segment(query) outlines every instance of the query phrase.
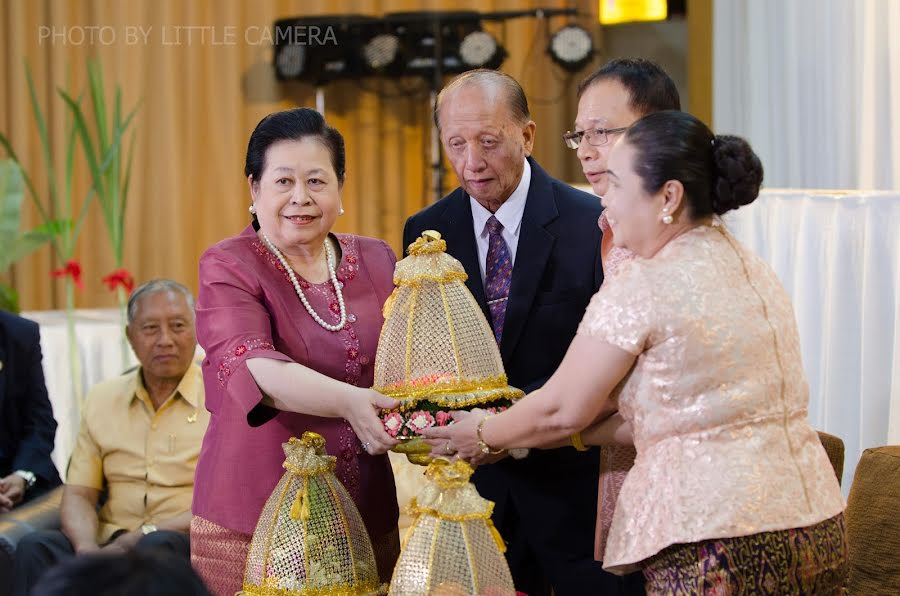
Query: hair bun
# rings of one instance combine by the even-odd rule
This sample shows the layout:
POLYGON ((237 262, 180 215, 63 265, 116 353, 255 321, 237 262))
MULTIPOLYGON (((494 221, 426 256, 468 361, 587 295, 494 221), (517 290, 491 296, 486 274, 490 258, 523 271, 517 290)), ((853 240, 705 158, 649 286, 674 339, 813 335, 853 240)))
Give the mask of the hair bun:
POLYGON ((758 157, 747 142, 740 137, 728 135, 717 135, 713 141, 714 178, 713 182, 712 205, 714 212, 720 215, 752 202, 757 198, 763 178, 763 167, 758 157))

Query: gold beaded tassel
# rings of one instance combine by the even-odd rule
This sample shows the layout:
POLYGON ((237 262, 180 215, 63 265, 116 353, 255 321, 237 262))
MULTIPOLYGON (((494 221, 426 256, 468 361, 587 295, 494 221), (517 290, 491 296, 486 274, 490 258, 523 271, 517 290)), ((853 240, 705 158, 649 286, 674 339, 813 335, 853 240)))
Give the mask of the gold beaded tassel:
POLYGON ((308 477, 304 476, 302 480, 302 488, 298 490, 290 510, 290 518, 296 521, 301 520, 305 522, 309 519, 310 515, 308 488, 308 477))

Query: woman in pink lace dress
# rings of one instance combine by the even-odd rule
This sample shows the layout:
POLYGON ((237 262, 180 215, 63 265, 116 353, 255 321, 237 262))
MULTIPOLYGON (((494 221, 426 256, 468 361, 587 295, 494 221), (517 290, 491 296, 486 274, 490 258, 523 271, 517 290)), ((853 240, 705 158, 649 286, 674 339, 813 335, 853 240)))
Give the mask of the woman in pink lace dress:
POLYGON ((247 549, 261 509, 283 473, 281 443, 310 429, 326 437, 328 453, 337 457, 336 474, 358 506, 373 544, 382 580, 388 581, 399 551, 398 510, 392 472, 385 452, 394 445, 375 412, 397 403, 371 390, 376 346, 383 321, 381 307, 393 289, 394 254, 383 241, 330 232, 340 213, 345 156, 342 136, 314 110, 304 108, 270 114, 259 123, 249 141, 245 172, 250 183, 252 226, 208 249, 200 260, 200 288, 197 309, 197 338, 207 353, 203 365, 207 407, 212 415, 198 461, 192 509, 191 544, 193 564, 214 593, 231 595, 241 588, 247 549))
POLYGON ((646 116, 633 125, 612 150, 608 166, 610 186, 603 199, 615 244, 634 253, 593 297, 563 363, 546 385, 503 413, 491 417, 480 411, 459 415, 456 424, 426 433, 474 462, 493 450, 558 444, 574 434, 573 445, 633 442, 638 456, 619 493, 604 555, 604 567, 618 573, 642 569, 648 594, 840 594, 847 570, 847 551, 842 514, 845 504, 825 451, 807 420, 808 388, 803 374, 798 333, 790 300, 771 268, 737 242, 715 217, 755 200, 762 178, 762 165, 747 143, 737 137, 715 136, 697 119, 682 112, 660 112, 646 116), (592 427, 592 423, 618 403, 618 414, 592 427))

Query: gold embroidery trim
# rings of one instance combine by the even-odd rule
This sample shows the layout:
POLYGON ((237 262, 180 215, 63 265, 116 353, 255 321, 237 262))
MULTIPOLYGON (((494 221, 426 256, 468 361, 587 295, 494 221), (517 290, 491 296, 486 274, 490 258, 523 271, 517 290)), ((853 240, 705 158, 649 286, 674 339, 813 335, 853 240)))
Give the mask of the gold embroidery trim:
POLYGON ((333 472, 336 466, 336 461, 333 459, 329 459, 326 463, 315 468, 310 468, 302 469, 285 461, 282 465, 285 469, 298 476, 306 477, 313 476, 329 472, 333 472))
POLYGON ((424 282, 434 282, 440 284, 450 283, 456 281, 465 282, 469 276, 466 273, 457 271, 448 271, 439 275, 424 273, 418 273, 414 279, 403 279, 396 277, 393 278, 393 283, 397 286, 408 286, 417 288, 422 286, 424 282))
POLYGON ((242 596, 355 596, 384 593, 379 591, 380 584, 351 585, 343 585, 311 588, 282 588, 272 585, 256 586, 244 582, 242 596))
POLYGON ((406 383, 389 387, 373 387, 376 391, 403 402, 400 407, 401 411, 414 407, 417 401, 427 401, 440 405, 454 407, 463 407, 485 403, 486 395, 472 396, 465 395, 477 392, 489 392, 490 399, 498 399, 503 397, 514 399, 524 396, 524 392, 519 389, 509 386, 506 375, 502 374, 498 376, 474 381, 462 380, 446 383, 434 384, 419 388, 406 383), (461 394, 456 397, 452 394, 461 394))

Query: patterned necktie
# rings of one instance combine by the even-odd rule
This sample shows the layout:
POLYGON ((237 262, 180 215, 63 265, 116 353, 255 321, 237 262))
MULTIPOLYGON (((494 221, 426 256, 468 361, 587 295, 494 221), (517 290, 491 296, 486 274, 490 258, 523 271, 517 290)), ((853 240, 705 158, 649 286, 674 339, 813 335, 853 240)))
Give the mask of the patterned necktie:
POLYGON ((512 264, 508 247, 502 236, 503 225, 493 215, 487 220, 485 227, 489 235, 489 245, 486 259, 485 276, 485 292, 491 316, 492 324, 496 341, 499 346, 501 340, 511 280, 512 264))

